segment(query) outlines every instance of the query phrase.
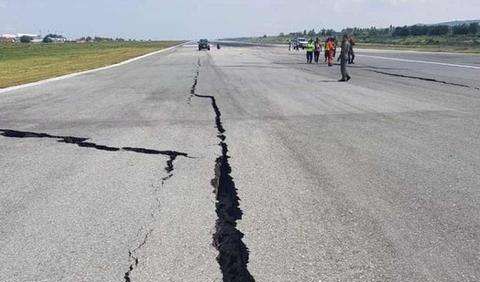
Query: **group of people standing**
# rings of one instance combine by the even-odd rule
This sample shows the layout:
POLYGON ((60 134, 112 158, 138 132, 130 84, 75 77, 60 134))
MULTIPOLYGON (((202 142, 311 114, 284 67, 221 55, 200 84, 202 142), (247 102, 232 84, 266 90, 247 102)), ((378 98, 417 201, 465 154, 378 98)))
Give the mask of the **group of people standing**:
MULTIPOLYGON (((329 65, 327 66, 333 66, 333 63, 336 56, 337 44, 336 38, 332 37, 328 37, 323 44, 318 37, 315 40, 311 39, 308 42, 306 46, 306 53, 307 63, 311 64, 314 60, 318 65, 321 52, 323 46, 325 57, 325 61, 323 61, 329 65)), ((339 58, 336 60, 340 62, 342 77, 341 81, 347 81, 351 78, 347 71, 346 64, 354 64, 355 54, 353 48, 355 44, 353 37, 346 34, 342 37, 341 48, 341 52, 339 58)))
POLYGON ((320 54, 322 50, 322 45, 318 37, 315 41, 314 43, 312 39, 310 39, 305 48, 307 52, 306 54, 307 56, 307 63, 311 63, 314 61, 316 62, 314 63, 319 63, 320 54))

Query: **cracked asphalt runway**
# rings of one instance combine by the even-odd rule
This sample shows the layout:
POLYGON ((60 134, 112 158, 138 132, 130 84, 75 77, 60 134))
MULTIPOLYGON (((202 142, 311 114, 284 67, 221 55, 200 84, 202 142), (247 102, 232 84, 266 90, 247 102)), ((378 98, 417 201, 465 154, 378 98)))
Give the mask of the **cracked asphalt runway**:
POLYGON ((339 83, 339 66, 305 65, 303 52, 291 52, 279 47, 234 46, 200 53, 191 44, 173 50, 110 69, 0 94, 0 255, 2 259, 0 281, 386 281, 479 281, 480 272, 480 56, 471 55, 365 50, 358 50, 356 64, 350 67, 351 83, 339 83))

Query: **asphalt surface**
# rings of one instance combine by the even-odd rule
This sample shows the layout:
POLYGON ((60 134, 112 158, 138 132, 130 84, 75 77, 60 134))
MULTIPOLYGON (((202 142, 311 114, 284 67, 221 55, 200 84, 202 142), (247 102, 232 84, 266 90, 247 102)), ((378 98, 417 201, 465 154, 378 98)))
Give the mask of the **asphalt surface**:
POLYGON ((2 262, 0 281, 390 281, 480 281, 480 56, 367 50, 358 52, 356 64, 349 68, 353 79, 348 83, 339 83, 339 67, 304 64, 304 54, 277 47, 226 47, 208 52, 198 52, 195 46, 186 45, 170 52, 155 55, 120 67, 0 94, 0 255, 2 262))

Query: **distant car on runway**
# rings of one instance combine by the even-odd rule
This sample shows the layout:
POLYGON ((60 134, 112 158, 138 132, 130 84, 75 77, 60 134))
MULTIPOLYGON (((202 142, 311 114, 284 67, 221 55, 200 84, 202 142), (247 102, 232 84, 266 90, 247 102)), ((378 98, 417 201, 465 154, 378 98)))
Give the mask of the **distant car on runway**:
POLYGON ((198 47, 199 51, 203 50, 204 49, 210 50, 210 45, 208 40, 206 39, 201 39, 198 43, 198 47))
POLYGON ((305 49, 308 43, 308 40, 305 38, 299 38, 295 39, 295 44, 298 48, 305 49))

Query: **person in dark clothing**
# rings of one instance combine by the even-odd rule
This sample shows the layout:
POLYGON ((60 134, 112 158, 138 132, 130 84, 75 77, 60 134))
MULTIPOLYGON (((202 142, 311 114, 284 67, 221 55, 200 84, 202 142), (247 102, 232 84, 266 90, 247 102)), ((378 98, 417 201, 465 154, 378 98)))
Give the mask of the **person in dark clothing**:
POLYGON ((348 82, 351 78, 347 70, 348 57, 349 49, 350 51, 350 46, 349 35, 345 34, 342 41, 341 46, 340 60, 341 68, 341 73, 342 77, 339 81, 344 82, 348 82))
POLYGON ((355 44, 353 37, 351 37, 349 41, 350 45, 349 51, 348 54, 348 64, 354 64, 355 55, 353 47, 355 44))
POLYGON ((317 63, 318 65, 319 61, 320 54, 322 47, 322 45, 318 37, 317 37, 315 41, 315 45, 314 56, 315 63, 317 63))
POLYGON ((334 49, 333 47, 333 52, 332 56, 333 54, 333 59, 335 59, 336 55, 336 50, 338 45, 337 38, 335 37, 332 38, 334 49))
POLYGON ((327 63, 328 59, 328 38, 326 38, 325 41, 323 48, 324 52, 324 62, 327 63))

